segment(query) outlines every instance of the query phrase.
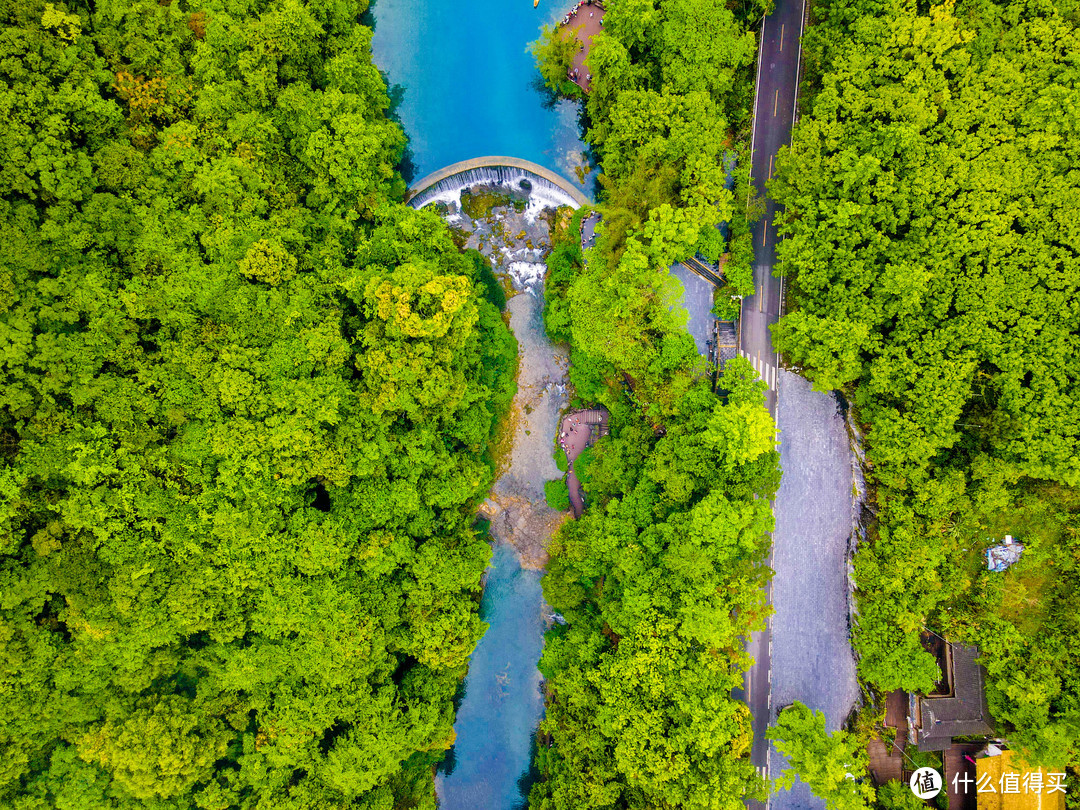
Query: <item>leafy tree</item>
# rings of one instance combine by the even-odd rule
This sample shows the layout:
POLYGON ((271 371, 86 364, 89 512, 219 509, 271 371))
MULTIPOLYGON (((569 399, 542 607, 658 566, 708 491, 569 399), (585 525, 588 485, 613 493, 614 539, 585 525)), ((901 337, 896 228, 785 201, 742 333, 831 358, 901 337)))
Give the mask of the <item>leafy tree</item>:
POLYGON ((767 730, 767 736, 787 758, 790 766, 777 781, 778 786, 789 790, 797 777, 808 785, 814 794, 825 801, 828 810, 858 810, 869 807, 874 799, 874 789, 865 781, 868 767, 864 746, 857 738, 841 730, 827 734, 824 712, 814 711, 797 701, 780 712, 775 725, 767 730))
POLYGON ((568 78, 573 65, 575 56, 582 48, 574 30, 544 25, 540 39, 533 43, 532 51, 545 84, 551 90, 563 96, 576 97, 582 94, 579 86, 568 78))
POLYGON ((877 798, 878 806, 887 810, 922 810, 926 805, 925 801, 920 799, 912 792, 907 784, 899 781, 891 780, 880 786, 877 791, 877 798))
POLYGON ((23 808, 432 806, 431 768, 452 742, 453 696, 483 626, 476 600, 490 550, 471 528, 475 506, 495 474, 487 452, 493 425, 513 398, 516 347, 482 264, 458 251, 439 217, 401 205, 403 132, 386 117, 390 99, 371 57, 363 4, 280 0, 250 5, 99 1, 93 5, 0 1, 0 68, 7 125, 0 146, 0 592, 0 805, 23 808))
MULTIPOLYGON (((669 267, 700 252, 714 261, 722 259, 725 245, 717 226, 747 216, 737 208, 727 177, 734 162, 732 122, 746 121, 751 103, 755 38, 726 6, 713 0, 616 0, 606 5, 603 31, 592 38, 586 60, 593 78, 587 99, 588 127, 586 138, 600 158, 603 226, 587 263, 574 259, 580 249, 557 246, 549 266, 546 323, 554 339, 570 342, 579 352, 626 375, 653 420, 667 415, 701 369, 693 349, 679 337, 685 334, 683 315, 675 300, 682 292, 669 267), (681 373, 672 374, 676 361, 683 366, 681 373)), ((542 74, 552 87, 565 73, 570 53, 551 31, 534 48, 542 74)), ((745 256, 749 228, 728 246, 739 254, 731 276, 735 295, 752 293, 751 261, 745 256)))
POLYGON ((766 419, 761 392, 748 381, 737 406, 722 404, 703 384, 693 387, 679 402, 660 439, 617 395, 607 402, 618 430, 595 446, 587 466, 593 503, 582 519, 563 525, 555 535, 544 585, 546 598, 569 622, 550 632, 541 663, 551 696, 541 730, 552 742, 537 753, 543 779, 532 789, 531 805, 544 808, 596 807, 740 807, 744 796, 765 797, 749 759, 750 719, 747 707, 729 696, 747 665, 744 637, 765 618, 762 587, 766 580, 767 531, 772 527, 768 499, 780 481, 776 454, 771 443, 753 463, 728 463, 731 448, 708 440, 705 427, 728 407, 736 420, 743 406, 754 401, 766 419))
POLYGON ((1012 743, 1037 761, 1076 763, 1078 681, 1074 672, 1069 601, 1057 584, 1072 582, 1071 562, 1055 570, 1054 581, 1034 583, 1025 567, 1003 576, 980 570, 989 535, 1027 531, 1031 560, 1071 560, 1077 483, 1076 371, 1078 233, 1066 221, 1078 195, 1077 176, 1060 170, 1077 162, 1077 70, 1059 56, 1077 51, 1076 3, 976 0, 929 8, 865 0, 830 0, 820 6, 805 42, 809 103, 778 163, 771 191, 784 208, 776 223, 786 237, 779 246, 792 306, 773 332, 779 347, 821 387, 843 387, 866 431, 866 454, 879 518, 854 559, 859 606, 855 643, 862 677, 882 689, 927 690, 938 678, 937 667, 919 643, 925 627, 980 644, 992 708, 1012 743))

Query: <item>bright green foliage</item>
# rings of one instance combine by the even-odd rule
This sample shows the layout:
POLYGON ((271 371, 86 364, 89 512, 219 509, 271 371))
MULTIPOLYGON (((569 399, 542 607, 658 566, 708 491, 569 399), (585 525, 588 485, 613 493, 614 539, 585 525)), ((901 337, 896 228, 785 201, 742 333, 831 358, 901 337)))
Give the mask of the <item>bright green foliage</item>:
POLYGON ((939 674, 918 640, 925 627, 980 643, 993 712, 1013 743, 1044 762, 1080 761, 1080 680, 1076 672, 1074 586, 1076 487, 1080 482, 1080 241, 1076 215, 1080 194, 1080 70, 1071 55, 1080 52, 1077 3, 1036 0, 968 0, 929 9, 887 0, 829 0, 814 9, 821 23, 809 32, 806 55, 812 101, 779 159, 772 192, 786 208, 777 224, 787 236, 778 249, 788 275, 791 309, 774 330, 777 343, 820 387, 843 387, 868 431, 866 441, 879 518, 854 562, 860 592, 857 643, 862 677, 882 688, 928 689, 939 674), (1031 544, 1020 567, 1003 575, 986 572, 983 551, 1007 532, 1031 544))
POLYGON ((798 701, 780 712, 775 725, 767 730, 767 736, 786 757, 790 766, 777 781, 779 788, 790 789, 796 777, 808 786, 815 795, 825 801, 827 810, 866 810, 876 797, 868 780, 868 763, 864 744, 856 737, 843 730, 827 733, 824 712, 814 712, 798 701))
POLYGON ((571 222, 569 235, 563 238, 556 237, 554 246, 547 258, 547 273, 545 281, 545 303, 544 312, 545 328, 550 340, 557 343, 568 343, 571 337, 569 304, 565 298, 566 290, 580 270, 581 264, 581 251, 576 235, 580 226, 581 216, 576 216, 571 222))
MULTIPOLYGON (((730 238, 729 250, 722 268, 724 278, 727 283, 720 291, 730 296, 746 296, 754 294, 755 288, 753 273, 754 252, 751 233, 751 223, 763 216, 765 209, 763 198, 755 194, 750 197, 747 204, 734 206, 732 217, 729 222, 730 238)), ((735 189, 749 189, 751 166, 749 150, 743 147, 738 153, 738 157, 733 176, 735 189)))
MULTIPOLYGON (((553 339, 569 341, 584 353, 630 378, 639 401, 657 421, 670 412, 701 368, 685 330, 685 313, 679 305, 682 287, 669 273, 670 266, 699 252, 713 260, 720 259, 725 247, 716 226, 728 221, 745 223, 746 215, 725 182, 734 160, 733 131, 748 121, 752 97, 756 38, 730 8, 718 0, 614 0, 605 4, 604 30, 593 38, 587 60, 593 79, 587 99, 589 129, 585 137, 600 157, 603 223, 588 261, 570 276, 571 248, 555 249, 550 266, 547 324, 553 339)), ((742 230, 730 248, 739 250, 729 294, 749 294, 753 290, 742 230)), ((541 72, 548 80, 564 71, 559 50, 547 38, 535 47, 541 72)))
POLYGON ((490 551, 470 527, 475 505, 494 475, 485 455, 494 420, 512 397, 516 347, 475 258, 460 255, 439 218, 400 205, 403 134, 386 116, 389 98, 370 57, 364 2, 277 0, 256 4, 100 0, 89 5, 0 0, 0 68, 5 128, 0 140, 0 763, 0 806, 23 808, 432 808, 431 767, 452 741, 453 695, 484 624, 476 616, 476 593, 490 551))
POLYGON ((583 449, 575 461, 575 474, 581 484, 589 494, 592 477, 592 471, 597 455, 597 446, 594 444, 583 449))
POLYGON ((546 86, 552 91, 560 95, 573 98, 582 96, 581 88, 568 77, 576 56, 581 49, 581 43, 572 29, 548 26, 544 26, 540 39, 533 44, 532 51, 546 86))
POLYGON ((710 423, 736 421, 751 402, 767 420, 760 389, 745 386, 725 405, 701 383, 682 396, 659 439, 626 399, 616 394, 604 402, 612 411, 613 435, 595 444, 587 464, 592 504, 583 519, 565 524, 555 536, 544 588, 548 601, 569 623, 550 632, 541 665, 552 694, 541 730, 551 741, 537 755, 543 778, 533 789, 530 806, 544 810, 579 808, 739 808, 745 796, 764 796, 750 760, 750 714, 745 705, 729 697, 748 663, 744 649, 745 637, 765 617, 767 534, 773 523, 768 503, 779 482, 778 456, 770 444, 750 460, 744 448, 739 464, 730 445, 709 438, 710 423))
POLYGON ((876 794, 878 806, 884 810, 925 810, 927 805, 924 800, 918 798, 906 783, 893 780, 885 783, 878 788, 876 794))
MULTIPOLYGON (((564 524, 553 538, 545 597, 568 621, 549 632, 541 665, 550 692, 536 761, 542 777, 529 796, 533 810, 627 809, 740 810, 747 798, 765 799, 765 787, 750 761, 751 727, 748 707, 730 697, 746 669, 745 639, 764 622, 770 507, 780 476, 772 421, 764 407, 763 387, 748 363, 733 363, 720 386, 727 399, 711 393, 679 302, 682 292, 668 267, 698 251, 717 259, 723 248, 716 225, 736 219, 747 233, 746 216, 725 184, 731 158, 732 126, 749 118, 755 40, 727 5, 713 0, 608 0, 602 33, 594 39, 587 61, 593 76, 587 138, 600 156, 604 194, 596 245, 582 254, 578 239, 579 215, 548 257, 545 324, 552 339, 570 344, 570 378, 580 402, 603 404, 611 414, 612 432, 574 462, 591 502, 582 519, 564 524)), ((740 270, 728 296, 753 290, 740 270)))
POLYGON ((1008 525, 1021 534, 1027 547, 1020 562, 1002 574, 987 571, 980 553, 974 573, 969 567, 965 583, 968 587, 947 604, 949 611, 943 611, 942 628, 946 633, 963 633, 979 645, 987 672, 987 694, 991 712, 1001 726, 1010 730, 1009 741, 1033 760, 1057 771, 1080 762, 1080 611, 1080 498, 1076 490, 1056 487, 1030 487, 997 518, 998 525, 1008 525))
POLYGON ((964 20, 941 8, 928 17, 901 9, 882 19, 864 19, 852 28, 853 43, 836 57, 791 150, 783 153, 773 191, 788 208, 781 254, 801 306, 776 329, 780 346, 824 387, 856 383, 857 403, 872 427, 877 478, 891 485, 923 483, 937 458, 968 442, 960 452, 989 454, 1011 479, 1024 475, 1080 484, 1076 343, 1080 237, 1067 214, 1080 201, 1080 180, 1059 170, 1080 160, 1079 124, 1061 115, 1062 98, 1076 105, 1080 75, 1055 57, 1080 48, 1080 37, 1053 7, 1032 1, 964 20), (1021 17, 992 45, 965 27, 996 26, 1000 14, 1021 17), (922 59, 917 77, 909 72, 913 51, 922 59))
POLYGON ((561 447, 557 447, 554 453, 554 459, 559 470, 564 473, 568 471, 568 460, 565 452, 561 447))
POLYGON ((559 480, 546 481, 544 485, 545 500, 549 507, 558 511, 568 511, 570 508, 570 501, 568 485, 566 479, 557 479, 559 480))

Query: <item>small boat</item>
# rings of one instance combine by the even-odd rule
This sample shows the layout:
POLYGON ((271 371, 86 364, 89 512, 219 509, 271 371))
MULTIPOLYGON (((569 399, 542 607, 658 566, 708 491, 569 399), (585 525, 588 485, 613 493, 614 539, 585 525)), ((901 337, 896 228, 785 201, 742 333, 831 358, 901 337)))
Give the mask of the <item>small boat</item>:
POLYGON ((537 8, 539 4, 540 0, 534 0, 534 8, 537 8))

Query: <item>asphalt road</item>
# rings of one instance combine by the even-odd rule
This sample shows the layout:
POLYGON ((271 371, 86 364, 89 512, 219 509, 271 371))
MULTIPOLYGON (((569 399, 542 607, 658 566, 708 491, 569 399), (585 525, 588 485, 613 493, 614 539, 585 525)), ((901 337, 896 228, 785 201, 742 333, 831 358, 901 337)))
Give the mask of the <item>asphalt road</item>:
MULTIPOLYGON (((789 143, 794 118, 800 56, 800 44, 806 0, 776 0, 774 12, 764 20, 760 36, 757 84, 752 142, 752 180, 755 193, 765 195, 765 181, 772 176, 776 154, 781 146, 789 143)), ((778 206, 768 198, 765 216, 755 224, 752 230, 755 253, 755 294, 744 299, 740 322, 742 352, 769 385, 768 404, 771 413, 776 414, 776 386, 777 356, 772 346, 768 327, 779 319, 781 309, 782 279, 773 276, 776 243, 773 222, 778 206)))
MULTIPOLYGON (((794 123, 805 0, 776 0, 773 13, 764 20, 760 34, 751 159, 753 189, 744 189, 743 193, 765 194, 765 183, 772 175, 776 154, 781 146, 790 142, 791 128, 794 123)), ((773 201, 767 200, 766 214, 752 229, 755 253, 755 294, 744 299, 740 319, 740 351, 751 363, 768 385, 767 405, 772 416, 777 417, 777 384, 778 356, 772 345, 769 326, 778 320, 781 312, 783 280, 772 275, 775 258, 775 230, 772 224, 777 208, 773 201)), ((753 717, 752 761, 764 777, 769 775, 769 748, 765 735, 770 719, 771 703, 771 628, 753 634, 747 649, 756 662, 746 675, 743 697, 750 707, 753 717)), ((771 586, 768 600, 772 602, 771 586)))
MULTIPOLYGON (((773 507, 776 519, 772 554, 774 615, 770 619, 771 659, 771 720, 780 708, 796 700, 824 713, 830 732, 842 726, 858 695, 855 664, 848 633, 848 547, 854 524, 852 456, 845 424, 835 393, 814 392, 808 380, 783 370, 778 377, 781 464, 785 473, 773 507)), ((798 781, 790 791, 779 791, 770 799, 770 810, 823 810, 825 802, 811 795, 806 785, 798 781)), ((774 746, 769 759, 771 777, 778 777, 787 766, 782 755, 774 746)))

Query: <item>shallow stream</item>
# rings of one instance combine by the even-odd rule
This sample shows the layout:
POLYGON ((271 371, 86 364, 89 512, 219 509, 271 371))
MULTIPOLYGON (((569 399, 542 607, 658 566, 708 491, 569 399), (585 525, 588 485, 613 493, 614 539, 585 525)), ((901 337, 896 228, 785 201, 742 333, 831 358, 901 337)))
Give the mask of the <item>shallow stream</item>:
POLYGON ((436 776, 436 788, 441 808, 448 810, 507 810, 527 806, 533 731, 543 709, 540 674, 537 668, 547 624, 547 610, 541 593, 540 571, 522 568, 513 546, 501 541, 495 545, 481 606, 481 616, 490 626, 471 657, 465 692, 455 720, 456 745, 436 776))
MULTIPOLYGON (((513 408, 514 444, 483 511, 491 520, 494 549, 480 611, 489 628, 472 655, 455 724, 456 744, 435 779, 442 810, 514 810, 527 806, 533 739, 543 708, 542 681, 537 667, 550 614, 539 584, 549 536, 567 516, 546 506, 542 484, 562 476, 551 455, 559 413, 567 404, 567 357, 548 342, 542 322, 544 261, 554 218, 542 210, 557 200, 558 191, 536 186, 522 211, 507 205, 476 221, 461 212, 460 189, 439 190, 435 201, 450 224, 470 234, 467 244, 487 254, 514 292, 507 305, 510 323, 519 343, 520 370, 513 408)), ((568 8, 545 0, 535 9, 530 0, 379 0, 375 6, 374 56, 389 81, 405 90, 398 112, 410 139, 416 179, 458 161, 494 154, 531 160, 576 182, 584 154, 577 132, 577 106, 566 102, 550 106, 535 85, 538 76, 528 46, 539 36, 541 24, 557 21, 568 8)))

